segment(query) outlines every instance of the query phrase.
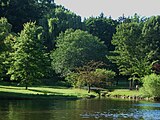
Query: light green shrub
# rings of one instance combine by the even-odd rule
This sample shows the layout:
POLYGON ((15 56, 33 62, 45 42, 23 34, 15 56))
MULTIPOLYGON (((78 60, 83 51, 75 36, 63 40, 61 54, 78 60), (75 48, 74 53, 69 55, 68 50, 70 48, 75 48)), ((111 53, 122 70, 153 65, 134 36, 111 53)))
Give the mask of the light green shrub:
POLYGON ((160 75, 152 74, 150 75, 148 75, 143 78, 143 87, 141 88, 141 92, 145 95, 155 97, 160 97, 160 75))

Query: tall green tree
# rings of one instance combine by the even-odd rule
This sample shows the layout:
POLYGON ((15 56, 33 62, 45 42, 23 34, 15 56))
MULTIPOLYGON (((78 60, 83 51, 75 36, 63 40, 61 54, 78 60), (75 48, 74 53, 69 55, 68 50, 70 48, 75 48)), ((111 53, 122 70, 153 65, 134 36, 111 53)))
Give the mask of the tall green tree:
POLYGON ((79 66, 81 66, 87 62, 92 60, 97 61, 105 61, 106 50, 106 46, 101 42, 100 41, 97 37, 93 36, 90 34, 81 30, 77 30, 69 29, 70 30, 66 30, 65 33, 61 33, 59 36, 56 41, 56 49, 52 51, 51 55, 52 61, 52 68, 58 73, 65 75, 69 73, 79 66))
POLYGON ((145 22, 142 32, 142 34, 144 38, 144 44, 146 45, 146 49, 148 52, 153 50, 157 52, 155 53, 154 57, 154 60, 160 60, 160 47, 159 49, 160 43, 160 16, 154 16, 150 18, 145 22))
POLYGON ((5 75, 6 67, 5 66, 5 62, 7 58, 6 59, 7 56, 6 55, 8 50, 7 49, 6 44, 6 40, 8 37, 9 35, 10 37, 11 32, 11 28, 12 28, 11 24, 9 24, 6 18, 1 18, 0 21, 0 79, 3 79, 5 75))
POLYGON ((143 24, 135 22, 130 22, 132 23, 124 23, 120 24, 117 28, 117 32, 116 33, 113 37, 112 44, 115 45, 115 50, 111 53, 113 53, 113 56, 108 57, 119 66, 118 69, 119 67, 120 74, 130 76, 131 81, 134 80, 135 80, 151 73, 152 64, 151 60, 155 52, 154 50, 148 51, 146 44, 144 44, 144 37, 142 36, 142 32, 143 24))
POLYGON ((36 23, 30 22, 32 23, 27 23, 24 25, 24 29, 21 32, 14 45, 14 51, 15 52, 11 53, 12 59, 12 65, 8 71, 8 75, 9 73, 11 76, 11 80, 18 80, 25 84, 27 90, 28 85, 29 85, 35 81, 36 80, 41 78, 45 74, 45 70, 47 69, 49 62, 48 54, 45 52, 45 48, 43 45, 43 39, 42 35, 43 31, 42 27, 38 27, 34 24, 36 23))

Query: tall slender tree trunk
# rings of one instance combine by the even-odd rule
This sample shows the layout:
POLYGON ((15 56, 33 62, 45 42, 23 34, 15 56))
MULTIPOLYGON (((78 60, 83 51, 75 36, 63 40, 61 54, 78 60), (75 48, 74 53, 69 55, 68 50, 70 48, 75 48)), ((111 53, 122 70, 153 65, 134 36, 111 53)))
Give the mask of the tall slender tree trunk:
POLYGON ((28 90, 28 83, 26 79, 25 82, 25 89, 28 90))
POLYGON ((89 83, 88 88, 88 93, 90 93, 90 91, 91 85, 89 83))
POLYGON ((131 78, 129 88, 131 91, 133 88, 133 80, 131 78))

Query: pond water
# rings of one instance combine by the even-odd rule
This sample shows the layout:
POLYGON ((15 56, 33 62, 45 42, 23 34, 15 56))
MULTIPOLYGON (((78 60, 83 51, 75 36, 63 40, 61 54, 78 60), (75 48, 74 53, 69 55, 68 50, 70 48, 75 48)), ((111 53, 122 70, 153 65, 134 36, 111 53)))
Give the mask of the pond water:
POLYGON ((142 102, 125 101, 112 99, 91 99, 89 100, 0 100, 0 120, 97 120, 140 120, 156 120, 160 119, 160 103, 142 102))

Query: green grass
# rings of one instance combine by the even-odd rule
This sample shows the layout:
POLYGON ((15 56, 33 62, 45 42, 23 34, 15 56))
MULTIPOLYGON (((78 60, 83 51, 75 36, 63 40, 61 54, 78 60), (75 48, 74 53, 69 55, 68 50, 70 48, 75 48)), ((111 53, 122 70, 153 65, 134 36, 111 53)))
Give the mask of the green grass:
POLYGON ((117 89, 111 92, 108 93, 112 96, 117 95, 121 95, 124 96, 122 95, 127 96, 141 96, 142 94, 142 93, 136 90, 122 89, 117 89))
POLYGON ((86 97, 88 96, 92 94, 92 95, 94 94, 95 96, 95 93, 90 93, 90 94, 86 91, 88 90, 79 89, 75 89, 62 87, 49 87, 45 86, 41 87, 29 87, 26 91, 24 87, 8 86, 0 85, 0 99, 7 99, 5 98, 10 99, 34 99, 41 98, 48 99, 46 98, 53 99, 59 99, 64 98, 62 99, 67 99, 71 98, 69 99, 80 98, 86 97))

